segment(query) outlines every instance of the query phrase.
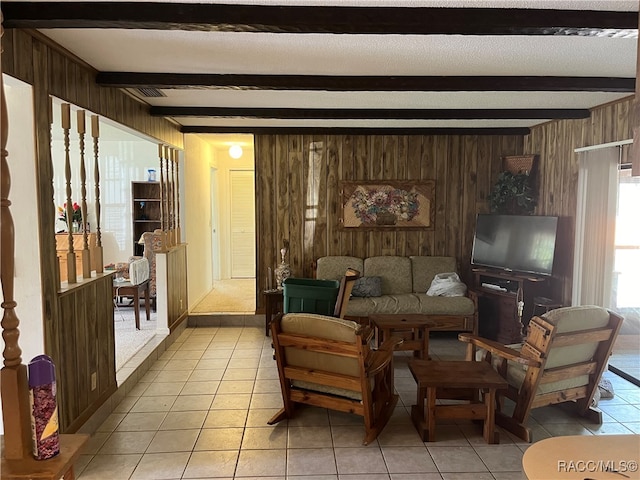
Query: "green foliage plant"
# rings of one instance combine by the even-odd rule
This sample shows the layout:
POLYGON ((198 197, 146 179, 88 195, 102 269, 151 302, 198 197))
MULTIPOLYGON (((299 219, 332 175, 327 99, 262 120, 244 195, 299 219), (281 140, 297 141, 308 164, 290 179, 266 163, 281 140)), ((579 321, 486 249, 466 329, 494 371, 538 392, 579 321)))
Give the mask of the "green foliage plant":
POLYGON ((534 189, 532 177, 525 173, 512 173, 509 171, 502 171, 493 187, 489 197, 490 208, 492 213, 507 214, 532 214, 537 204, 537 193, 534 189))

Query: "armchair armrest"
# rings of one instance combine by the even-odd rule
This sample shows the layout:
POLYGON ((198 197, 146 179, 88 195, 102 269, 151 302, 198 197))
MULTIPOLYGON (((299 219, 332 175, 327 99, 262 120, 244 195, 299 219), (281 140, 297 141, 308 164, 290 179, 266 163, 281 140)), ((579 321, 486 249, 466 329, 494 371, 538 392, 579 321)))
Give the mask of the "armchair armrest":
POLYGON ((384 341, 377 350, 371 352, 368 361, 367 375, 371 377, 383 370, 392 360, 395 347, 401 344, 404 340, 400 337, 392 336, 384 341))
POLYGON ((526 357, 522 356, 521 352, 494 341, 477 336, 462 333, 458 335, 459 340, 474 345, 502 358, 509 360, 528 366, 540 367, 542 362, 526 357))

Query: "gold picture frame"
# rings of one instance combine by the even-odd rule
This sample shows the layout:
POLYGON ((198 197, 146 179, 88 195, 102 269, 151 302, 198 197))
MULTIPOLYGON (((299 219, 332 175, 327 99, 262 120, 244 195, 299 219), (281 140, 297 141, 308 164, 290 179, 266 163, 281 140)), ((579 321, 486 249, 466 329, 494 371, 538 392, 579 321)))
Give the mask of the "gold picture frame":
POLYGON ((404 180, 394 180, 388 181, 376 180, 374 181, 340 181, 341 201, 341 210, 340 227, 345 228, 370 229, 434 229, 434 216, 435 180, 410 181, 404 180))

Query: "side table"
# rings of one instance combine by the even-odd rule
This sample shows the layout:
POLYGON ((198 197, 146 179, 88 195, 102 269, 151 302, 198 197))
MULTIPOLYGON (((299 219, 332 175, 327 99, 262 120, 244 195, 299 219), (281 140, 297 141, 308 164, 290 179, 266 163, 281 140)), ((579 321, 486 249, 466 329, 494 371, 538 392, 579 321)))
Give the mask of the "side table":
POLYGON ((118 282, 114 278, 113 287, 113 293, 114 301, 117 301, 117 298, 121 296, 131 296, 133 300, 135 319, 135 325, 137 330, 140 330, 140 311, 139 300, 142 294, 145 300, 146 319, 150 321, 150 290, 149 288, 150 280, 148 279, 137 285, 133 285, 130 281, 118 282))
POLYGON ((437 418, 469 419, 484 420, 483 435, 487 443, 499 443, 498 433, 494 430, 495 414, 495 390, 508 388, 507 381, 503 378, 486 362, 466 361, 431 361, 412 359, 409 363, 409 368, 417 384, 417 404, 412 406, 411 413, 412 420, 423 441, 435 442, 435 427, 437 418), (440 398, 451 398, 467 400, 468 404, 456 404, 436 405, 437 393, 442 393, 440 398), (477 392, 480 392, 480 401, 477 401, 477 392), (473 393, 468 395, 470 389, 473 393))
POLYGON ((283 309, 283 290, 274 289, 272 290, 264 290, 263 294, 265 301, 265 336, 269 336, 269 325, 273 317, 283 309))

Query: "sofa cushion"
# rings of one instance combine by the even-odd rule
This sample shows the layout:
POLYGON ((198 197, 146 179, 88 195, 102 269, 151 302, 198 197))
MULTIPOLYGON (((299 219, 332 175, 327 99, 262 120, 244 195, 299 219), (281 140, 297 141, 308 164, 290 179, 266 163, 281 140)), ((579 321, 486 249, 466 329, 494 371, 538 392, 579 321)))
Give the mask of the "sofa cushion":
POLYGON ((347 256, 328 256, 317 259, 316 269, 316 279, 335 280, 340 280, 345 274, 348 268, 352 268, 362 273, 363 275, 364 265, 363 259, 357 257, 347 256))
POLYGON ((461 296, 453 297, 429 296, 424 293, 416 293, 415 295, 419 301, 419 310, 414 313, 449 315, 466 315, 470 316, 474 314, 475 310, 475 306, 473 302, 470 298, 461 296))
POLYGON ((381 284, 381 278, 378 276, 372 276, 370 277, 361 277, 357 279, 354 283, 351 295, 355 297, 378 297, 382 295, 381 284))
POLYGON ((427 256, 409 256, 412 266, 412 272, 413 292, 418 293, 425 293, 429 288, 436 274, 446 272, 456 272, 456 259, 453 257, 427 256))
POLYGON ((408 257, 396 256, 376 256, 364 259, 364 267, 363 276, 377 276, 381 277, 383 295, 389 295, 408 294, 412 292, 412 283, 411 262, 408 257))

